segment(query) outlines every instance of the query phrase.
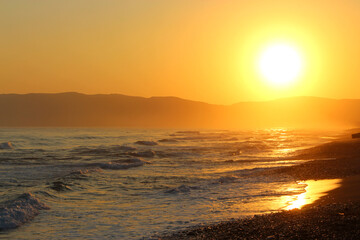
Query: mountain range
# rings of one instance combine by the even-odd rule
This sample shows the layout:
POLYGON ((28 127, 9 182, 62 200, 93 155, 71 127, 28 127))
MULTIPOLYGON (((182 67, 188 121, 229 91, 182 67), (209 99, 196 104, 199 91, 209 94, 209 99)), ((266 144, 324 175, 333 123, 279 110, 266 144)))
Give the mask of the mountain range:
POLYGON ((90 95, 70 92, 51 94, 42 93, 20 94, 0 94, 0 127, 125 127, 148 128, 216 128, 226 129, 233 128, 239 129, 281 127, 312 128, 348 128, 360 126, 360 99, 344 99, 340 100, 315 97, 300 97, 284 98, 270 101, 256 102, 242 102, 231 105, 217 105, 183 99, 175 97, 152 97, 148 98, 129 96, 118 94, 102 94, 90 95))

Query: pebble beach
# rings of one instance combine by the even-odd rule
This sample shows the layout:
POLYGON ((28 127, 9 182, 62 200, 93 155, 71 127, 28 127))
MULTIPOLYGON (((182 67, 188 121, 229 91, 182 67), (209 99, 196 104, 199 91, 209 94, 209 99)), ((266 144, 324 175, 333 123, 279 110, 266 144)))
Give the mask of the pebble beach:
POLYGON ((260 215, 207 225, 193 227, 182 231, 158 237, 158 239, 166 240, 175 239, 359 239, 360 233, 360 140, 356 139, 343 139, 298 152, 303 157, 308 157, 309 161, 298 165, 269 170, 257 174, 272 176, 287 175, 299 180, 303 180, 342 179, 340 187, 328 192, 322 197, 313 203, 304 206, 300 209, 285 210, 269 214, 260 215), (321 156, 322 160, 315 160, 321 156))

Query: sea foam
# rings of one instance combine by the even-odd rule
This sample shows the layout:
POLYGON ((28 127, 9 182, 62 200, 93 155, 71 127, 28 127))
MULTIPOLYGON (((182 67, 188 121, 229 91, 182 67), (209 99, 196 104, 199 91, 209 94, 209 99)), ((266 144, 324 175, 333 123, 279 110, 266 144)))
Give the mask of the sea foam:
POLYGON ((43 203, 40 202, 33 194, 29 193, 24 193, 14 200, 6 202, 0 209, 0 230, 4 230, 16 228, 25 223, 33 219, 35 216, 39 214, 39 210, 45 209, 49 209, 49 207, 43 203))

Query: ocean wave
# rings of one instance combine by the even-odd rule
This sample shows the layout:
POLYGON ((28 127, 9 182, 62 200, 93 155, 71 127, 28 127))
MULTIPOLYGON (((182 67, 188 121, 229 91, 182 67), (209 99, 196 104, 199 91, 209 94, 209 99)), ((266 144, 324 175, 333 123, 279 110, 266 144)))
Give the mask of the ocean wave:
POLYGON ((158 143, 154 141, 137 141, 134 143, 140 145, 153 146, 158 145, 158 143))
POLYGON ((86 178, 89 173, 97 172, 101 172, 101 169, 99 168, 95 168, 91 169, 82 169, 73 171, 64 177, 67 178, 78 180, 81 180, 85 178, 86 178))
POLYGON ((236 181, 237 179, 238 181, 238 178, 234 176, 224 176, 220 177, 218 180, 217 178, 217 182, 224 183, 232 183, 236 181))
POLYGON ((134 151, 138 150, 134 147, 126 146, 122 145, 118 145, 106 146, 100 145, 102 146, 90 147, 77 147, 71 150, 72 153, 75 153, 81 155, 106 155, 104 156, 118 154, 119 152, 121 153, 125 153, 130 151, 134 151))
POLYGON ((256 168, 252 168, 237 170, 225 172, 228 174, 236 174, 238 176, 245 177, 259 172, 271 169, 276 169, 280 167, 267 167, 263 168, 259 167, 254 167, 256 168))
MULTIPOLYGON (((200 154, 193 151, 191 152, 182 151, 184 150, 180 150, 178 151, 156 151, 156 155, 161 158, 169 158, 186 157, 194 157, 199 155, 200 154)), ((196 162, 195 160, 194 162, 196 162)))
POLYGON ((29 221, 33 219, 37 215, 39 214, 39 210, 48 209, 50 208, 45 204, 40 202, 33 194, 29 193, 24 193, 14 200, 6 202, 3 207, 0 208, 0 230, 4 230, 16 228, 29 221))
POLYGON ((231 138, 225 138, 221 140, 223 141, 238 141, 239 139, 235 137, 229 137, 231 138))
POLYGON ((182 182, 186 181, 186 182, 190 181, 189 177, 184 176, 180 176, 168 175, 169 176, 164 175, 160 175, 158 176, 148 176, 144 178, 143 183, 150 183, 156 182, 160 180, 164 180, 166 181, 170 180, 174 181, 174 180, 178 182, 182 182))
POLYGON ((139 158, 127 158, 125 159, 121 159, 113 161, 105 162, 92 162, 88 163, 68 164, 62 164, 56 166, 63 168, 70 168, 71 172, 64 173, 64 175, 58 177, 51 182, 47 183, 47 187, 55 191, 59 192, 70 191, 75 190, 71 187, 79 184, 74 184, 74 181, 83 180, 91 180, 93 173, 103 172, 105 170, 124 170, 132 168, 140 167, 146 164, 151 164, 151 162, 143 160, 139 158))
MULTIPOLYGON (((278 158, 280 157, 274 158, 260 158, 256 156, 255 158, 251 156, 241 156, 245 158, 243 159, 238 159, 232 160, 234 159, 230 159, 223 161, 219 161, 219 163, 237 163, 235 164, 242 163, 257 163, 274 162, 283 160, 287 160, 292 161, 288 159, 290 158, 278 158)), ((295 161, 294 159, 293 161, 295 161)))
POLYGON ((137 152, 133 153, 129 153, 129 155, 137 157, 143 157, 150 158, 155 156, 156 154, 155 152, 151 150, 146 150, 148 151, 137 152))
POLYGON ((105 137, 102 136, 74 136, 70 138, 75 139, 79 139, 83 140, 86 139, 84 140, 89 139, 101 139, 105 137))
POLYGON ((193 136, 178 137, 174 139, 176 140, 180 140, 195 141, 223 141, 223 139, 228 139, 223 136, 215 135, 195 135, 193 136))
POLYGON ((229 152, 229 155, 233 155, 233 156, 246 154, 250 153, 252 154, 256 153, 263 152, 271 151, 273 148, 267 144, 263 142, 256 143, 252 142, 237 142, 233 144, 231 144, 228 146, 227 147, 231 149, 236 149, 234 150, 229 152))
POLYGON ((167 143, 174 143, 178 142, 178 140, 169 138, 164 138, 166 139, 162 139, 158 140, 158 142, 167 143))
POLYGON ((13 149, 14 147, 12 143, 10 142, 2 142, 4 143, 0 143, 0 149, 13 149))
POLYGON ((108 169, 117 170, 126 169, 143 166, 143 165, 147 164, 151 164, 151 162, 142 160, 138 158, 132 158, 128 159, 120 160, 104 163, 95 163, 89 164, 89 166, 98 167, 102 169, 108 169))
POLYGON ((122 145, 120 146, 114 146, 113 145, 112 150, 122 151, 123 152, 132 151, 136 151, 137 149, 138 148, 122 145))
POLYGON ((176 137, 170 140, 180 140, 199 141, 238 141, 239 139, 232 134, 221 132, 217 132, 201 133, 198 131, 179 131, 173 134, 169 134, 171 135, 169 136, 176 137))
MULTIPOLYGON (((62 192, 75 190, 71 187, 75 185, 80 185, 76 183, 74 185, 74 181, 85 180, 90 180, 90 173, 102 172, 103 170, 99 167, 99 163, 95 164, 90 164, 92 166, 89 166, 89 164, 83 164, 77 165, 74 166, 76 167, 81 169, 75 170, 63 176, 59 177, 54 181, 47 183, 48 187, 49 188, 57 192, 62 192)), ((75 167, 73 166, 75 165, 64 165, 62 166, 75 167)))
POLYGON ((82 155, 97 155, 102 154, 100 155, 107 154, 110 152, 109 149, 104 146, 99 146, 97 147, 78 147, 71 150, 71 152, 82 155))
POLYGON ((38 191, 33 192, 37 195, 40 195, 46 198, 54 199, 58 198, 58 197, 54 195, 49 193, 50 192, 40 190, 38 191))
POLYGON ((72 190, 70 186, 67 184, 61 181, 56 181, 52 182, 52 183, 50 187, 52 189, 59 192, 72 190))
POLYGON ((185 185, 181 185, 181 186, 167 190, 166 189, 165 193, 172 194, 183 193, 187 193, 194 189, 198 189, 198 187, 193 187, 185 185))

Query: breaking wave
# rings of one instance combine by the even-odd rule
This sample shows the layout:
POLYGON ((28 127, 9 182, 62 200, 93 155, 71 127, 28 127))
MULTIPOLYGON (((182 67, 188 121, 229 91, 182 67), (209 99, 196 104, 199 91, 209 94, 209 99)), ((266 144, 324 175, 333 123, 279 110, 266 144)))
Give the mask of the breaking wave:
POLYGON ((33 219, 37 215, 39 214, 39 210, 48 209, 50 208, 43 203, 40 202, 33 194, 29 193, 24 193, 14 200, 6 202, 3 207, 0 208, 0 230, 4 230, 16 228, 29 221, 33 219))

